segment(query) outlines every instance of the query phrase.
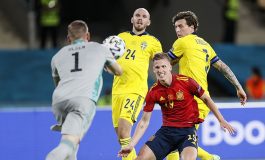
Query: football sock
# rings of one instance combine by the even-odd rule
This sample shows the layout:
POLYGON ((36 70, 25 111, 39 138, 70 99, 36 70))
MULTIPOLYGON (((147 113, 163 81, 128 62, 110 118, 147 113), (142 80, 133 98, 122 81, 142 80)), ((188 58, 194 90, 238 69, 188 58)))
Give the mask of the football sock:
POLYGON ((178 151, 174 151, 169 154, 167 156, 166 160, 179 160, 179 152, 178 151))
POLYGON ((72 142, 68 140, 64 139, 62 139, 59 145, 55 148, 49 153, 48 154, 46 158, 46 160, 64 160, 69 156, 72 154, 76 147, 76 145, 72 142))
POLYGON ((198 147, 198 158, 200 158, 202 160, 210 160, 214 157, 212 155, 200 147, 198 147))
MULTIPOLYGON (((122 157, 122 160, 133 160, 137 157, 135 149, 133 149, 127 157, 122 157)), ((127 146, 130 142, 131 141, 131 137, 123 139, 121 139, 119 140, 121 147, 127 146)))

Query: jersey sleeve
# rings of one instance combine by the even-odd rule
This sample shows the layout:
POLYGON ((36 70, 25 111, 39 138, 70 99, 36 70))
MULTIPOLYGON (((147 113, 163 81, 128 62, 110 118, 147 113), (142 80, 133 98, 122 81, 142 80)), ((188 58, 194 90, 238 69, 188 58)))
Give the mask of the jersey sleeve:
POLYGON ((105 54, 106 58, 106 61, 105 65, 107 65, 107 66, 112 64, 115 63, 116 63, 116 61, 110 50, 106 47, 102 45, 103 50, 102 48, 102 50, 105 54))
POLYGON ((191 93, 197 97, 201 97, 204 93, 205 92, 201 86, 194 80, 191 78, 189 78, 189 86, 191 93))
POLYGON ((177 39, 174 43, 172 47, 168 53, 167 53, 169 57, 173 60, 175 60, 179 58, 183 55, 184 51, 184 45, 182 39, 180 38, 181 39, 177 39))
POLYGON ((211 52, 210 56, 210 60, 211 66, 213 64, 219 60, 219 58, 213 48, 210 46, 210 54, 211 52))
POLYGON ((152 98, 155 97, 151 94, 153 94, 152 90, 150 90, 147 95, 146 98, 146 103, 143 109, 143 111, 148 112, 152 112, 154 108, 155 104, 155 100, 152 98))

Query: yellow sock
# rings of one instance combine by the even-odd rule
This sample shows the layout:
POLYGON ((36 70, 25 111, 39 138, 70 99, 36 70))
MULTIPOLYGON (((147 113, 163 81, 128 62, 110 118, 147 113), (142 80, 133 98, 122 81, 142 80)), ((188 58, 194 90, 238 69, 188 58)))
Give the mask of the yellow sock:
POLYGON ((198 148, 198 157, 202 160, 212 160, 213 156, 209 153, 203 149, 199 147, 198 148))
POLYGON ((136 153, 135 149, 133 149, 130 154, 126 157, 122 157, 122 160, 132 160, 136 159, 137 156, 136 153))
POLYGON ((174 151, 169 154, 168 155, 166 159, 167 160, 179 160, 179 152, 175 151, 174 151))
MULTIPOLYGON (((123 157, 122 160, 133 160, 137 157, 135 149, 133 149, 130 154, 129 153, 127 157, 123 157)), ((121 139, 119 140, 120 142, 121 147, 127 146, 129 143, 131 139, 131 137, 127 138, 121 139)))

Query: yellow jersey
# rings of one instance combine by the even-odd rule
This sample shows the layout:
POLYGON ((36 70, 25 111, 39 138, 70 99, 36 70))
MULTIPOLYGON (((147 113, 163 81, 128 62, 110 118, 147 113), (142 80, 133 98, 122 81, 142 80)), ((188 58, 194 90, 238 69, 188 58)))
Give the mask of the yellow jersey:
POLYGON ((194 79, 198 84, 200 84, 207 94, 209 94, 208 89, 207 75, 211 65, 212 64, 219 60, 219 59, 212 47, 203 39, 193 34, 191 34, 184 37, 180 38, 179 38, 175 41, 172 48, 168 53, 169 57, 173 60, 179 59, 179 74, 185 75, 190 77, 194 79))
POLYGON ((123 69, 123 74, 120 76, 114 76, 112 94, 124 94, 133 93, 141 95, 143 97, 145 97, 148 90, 148 86, 147 82, 148 74, 149 63, 156 53, 162 53, 162 47, 160 41, 153 36, 150 35, 146 32, 140 35, 136 35, 132 32, 124 32, 117 35, 123 39, 126 45, 126 52, 117 61, 123 69))

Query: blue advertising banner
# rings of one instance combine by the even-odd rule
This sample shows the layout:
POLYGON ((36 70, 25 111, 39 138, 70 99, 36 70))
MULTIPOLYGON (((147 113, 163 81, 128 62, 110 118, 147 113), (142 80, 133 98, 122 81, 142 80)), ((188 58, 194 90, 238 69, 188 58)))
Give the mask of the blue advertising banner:
MULTIPOLYGON (((198 130, 199 142, 200 146, 210 152, 220 155, 222 160, 241 160, 245 159, 254 160, 265 160, 265 102, 259 103, 250 103, 245 107, 238 106, 238 103, 218 103, 221 112, 224 116, 234 127, 238 132, 232 136, 222 131, 216 118, 211 113, 198 130)), ((13 110, 0 108, 0 159, 11 160, 19 159, 20 160, 43 160, 48 152, 58 145, 60 138, 60 133, 50 131, 49 127, 55 123, 55 119, 50 111, 50 107, 42 109, 16 109, 13 110)), ((105 110, 98 110, 97 112, 90 129, 80 145, 80 149, 78 155, 78 160, 85 160, 89 159, 98 160, 109 160, 122 159, 116 157, 120 147, 115 132, 112 126, 111 117, 111 112, 109 109, 105 110)), ((145 141, 159 129, 161 125, 161 111, 158 109, 153 112, 149 128, 136 147, 137 153, 145 142, 145 141)))
POLYGON ((235 135, 230 135, 229 133, 221 131, 219 123, 213 114, 209 114, 206 120, 200 127, 198 132, 199 136, 199 145, 211 153, 215 153, 219 155, 224 159, 258 159, 265 158, 265 118, 264 114, 265 112, 265 108, 257 108, 253 109, 249 108, 244 108, 240 109, 221 109, 222 113, 226 119, 237 131, 235 135))

